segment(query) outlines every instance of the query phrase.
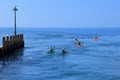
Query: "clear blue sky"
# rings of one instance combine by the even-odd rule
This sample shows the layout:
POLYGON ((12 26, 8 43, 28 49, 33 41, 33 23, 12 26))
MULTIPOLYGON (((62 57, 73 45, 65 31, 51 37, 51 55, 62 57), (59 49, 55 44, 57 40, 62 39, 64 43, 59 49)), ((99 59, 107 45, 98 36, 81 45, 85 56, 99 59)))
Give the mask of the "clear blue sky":
POLYGON ((85 27, 83 28, 90 27, 120 27, 120 0, 0 0, 0 27, 13 27, 13 13, 12 9, 16 4, 19 10, 17 13, 17 26, 20 27, 58 27, 85 27))

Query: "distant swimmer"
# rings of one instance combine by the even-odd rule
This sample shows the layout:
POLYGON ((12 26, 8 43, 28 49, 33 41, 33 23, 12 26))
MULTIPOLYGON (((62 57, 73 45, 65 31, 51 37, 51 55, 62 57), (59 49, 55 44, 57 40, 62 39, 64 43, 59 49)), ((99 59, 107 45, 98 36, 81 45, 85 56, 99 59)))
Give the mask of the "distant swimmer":
POLYGON ((93 39, 96 41, 99 40, 99 39, 96 35, 93 39))
POLYGON ((78 40, 77 38, 74 38, 73 42, 74 40, 74 44, 75 44, 79 41, 78 40))

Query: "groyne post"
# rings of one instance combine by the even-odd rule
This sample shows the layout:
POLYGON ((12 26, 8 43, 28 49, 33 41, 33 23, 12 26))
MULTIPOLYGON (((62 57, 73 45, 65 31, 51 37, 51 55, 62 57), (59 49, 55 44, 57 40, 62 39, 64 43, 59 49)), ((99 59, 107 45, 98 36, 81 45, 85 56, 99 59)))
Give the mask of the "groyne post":
POLYGON ((16 35, 10 36, 2 37, 2 46, 0 48, 0 56, 5 56, 10 54, 14 51, 24 47, 24 35, 22 34, 17 34, 19 35, 14 36, 16 35))

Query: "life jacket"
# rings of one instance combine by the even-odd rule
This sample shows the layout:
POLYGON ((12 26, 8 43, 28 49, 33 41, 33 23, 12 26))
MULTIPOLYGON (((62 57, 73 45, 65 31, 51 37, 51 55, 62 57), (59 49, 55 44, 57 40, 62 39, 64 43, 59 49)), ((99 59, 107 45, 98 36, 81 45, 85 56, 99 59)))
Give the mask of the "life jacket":
POLYGON ((78 42, 78 46, 81 46, 81 44, 82 43, 78 42))

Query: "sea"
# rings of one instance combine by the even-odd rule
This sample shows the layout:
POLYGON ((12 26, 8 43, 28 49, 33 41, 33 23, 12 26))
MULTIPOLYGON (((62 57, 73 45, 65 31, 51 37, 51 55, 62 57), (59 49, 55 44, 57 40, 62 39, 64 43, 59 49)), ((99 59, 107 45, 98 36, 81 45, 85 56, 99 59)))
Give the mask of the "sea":
MULTIPOLYGON (((24 34, 25 47, 16 51, 13 53, 6 59, 5 64, 3 64, 4 60, 0 59, 0 80, 120 80, 120 28, 36 28, 32 27, 34 28, 17 28, 17 34, 24 34), (73 41, 74 38, 76 38, 82 43, 80 47, 77 46, 73 41), (48 54, 50 47, 54 47, 54 53, 52 54, 48 54), (69 52, 63 55, 61 54, 62 50, 61 49, 63 48, 69 52), (94 40, 93 40, 94 36, 96 36, 100 39, 96 41, 94 40)), ((14 29, 12 28, 0 28, 0 47, 2 44, 2 37, 8 35, 13 35, 14 33, 14 29)))

